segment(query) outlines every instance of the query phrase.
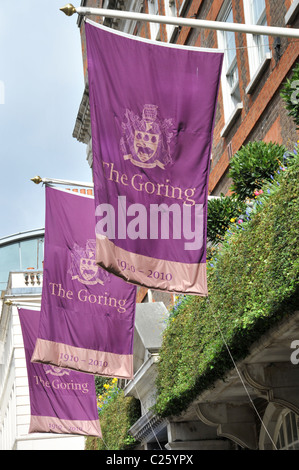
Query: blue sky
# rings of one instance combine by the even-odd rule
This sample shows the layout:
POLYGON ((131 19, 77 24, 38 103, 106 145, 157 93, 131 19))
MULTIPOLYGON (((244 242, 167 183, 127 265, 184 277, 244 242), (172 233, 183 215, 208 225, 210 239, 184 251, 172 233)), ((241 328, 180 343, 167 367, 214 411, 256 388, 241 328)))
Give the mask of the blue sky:
POLYGON ((80 33, 77 24, 77 14, 67 18, 59 9, 68 2, 61 0, 0 0, 0 84, 4 90, 4 101, 0 99, 0 238, 27 230, 44 227, 44 185, 35 185, 30 179, 35 176, 82 181, 86 182, 92 179, 91 171, 86 160, 86 146, 72 137, 75 122, 84 87, 80 33))

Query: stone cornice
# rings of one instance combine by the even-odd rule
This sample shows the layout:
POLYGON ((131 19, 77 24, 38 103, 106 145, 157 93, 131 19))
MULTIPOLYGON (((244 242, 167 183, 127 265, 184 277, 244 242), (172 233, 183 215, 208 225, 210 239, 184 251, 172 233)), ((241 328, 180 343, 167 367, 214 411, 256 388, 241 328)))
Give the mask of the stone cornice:
POLYGON ((91 133, 90 128, 91 127, 90 122, 90 116, 89 93, 89 88, 87 83, 85 87, 79 108, 73 132, 73 137, 75 138, 80 142, 87 144, 89 143, 91 133))
POLYGON ((137 440, 141 442, 141 441, 145 440, 149 437, 152 438, 154 434, 158 434, 160 430, 166 426, 167 422, 166 420, 156 415, 150 410, 140 418, 134 424, 129 431, 132 436, 137 440))

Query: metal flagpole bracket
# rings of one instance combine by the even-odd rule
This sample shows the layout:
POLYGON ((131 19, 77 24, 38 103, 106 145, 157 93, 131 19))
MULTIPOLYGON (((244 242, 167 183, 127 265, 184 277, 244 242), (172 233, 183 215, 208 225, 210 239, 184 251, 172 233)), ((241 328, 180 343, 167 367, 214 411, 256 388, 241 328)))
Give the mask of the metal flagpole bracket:
POLYGON ((85 16, 88 15, 95 15, 109 18, 128 19, 130 20, 145 21, 162 24, 170 24, 176 26, 185 26, 190 27, 216 30, 237 32, 256 35, 261 35, 279 37, 299 38, 299 29, 286 27, 266 26, 250 24, 232 23, 200 19, 188 18, 171 16, 153 15, 141 13, 126 11, 86 7, 75 7, 71 4, 68 4, 64 7, 60 8, 67 16, 71 16, 75 13, 85 16))

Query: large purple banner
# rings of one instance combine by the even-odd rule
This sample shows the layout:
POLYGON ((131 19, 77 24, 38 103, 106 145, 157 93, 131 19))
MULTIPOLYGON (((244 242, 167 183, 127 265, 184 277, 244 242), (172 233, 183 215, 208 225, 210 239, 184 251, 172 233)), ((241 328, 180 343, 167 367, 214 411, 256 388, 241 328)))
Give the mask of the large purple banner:
POLYGON ((206 273, 206 248, 208 181, 213 129, 223 56, 219 51, 183 47, 149 41, 119 33, 86 20, 85 27, 86 35, 93 157, 93 171, 95 188, 97 247, 97 261, 103 268, 132 283, 163 291, 201 295, 208 295, 206 273))
POLYGON ((27 369, 29 389, 30 405, 31 414, 30 419, 29 433, 40 433, 38 432, 89 435, 102 437, 98 413, 94 378, 92 375, 60 368, 51 365, 35 364, 30 361, 37 337, 40 318, 40 311, 19 309, 19 317, 22 331, 27 369))
POLYGON ((133 346, 136 300, 136 287, 109 273, 97 265, 95 259, 95 229, 94 198, 67 191, 46 187, 46 213, 44 267, 40 325, 35 349, 31 361, 45 363, 108 377, 114 377, 131 379, 133 375, 133 346))

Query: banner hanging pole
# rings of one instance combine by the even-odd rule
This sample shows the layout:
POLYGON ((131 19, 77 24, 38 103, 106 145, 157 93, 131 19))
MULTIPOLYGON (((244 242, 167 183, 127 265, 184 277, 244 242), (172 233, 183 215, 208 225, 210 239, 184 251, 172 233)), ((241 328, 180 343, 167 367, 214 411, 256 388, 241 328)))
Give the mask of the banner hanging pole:
MULTIPOLYGON (((89 182, 81 182, 66 180, 55 179, 47 178, 41 178, 40 176, 36 176, 30 179, 36 184, 41 184, 39 183, 48 184, 57 184, 75 186, 76 186, 94 189, 94 184, 89 182)), ((217 196, 209 195, 208 197, 209 201, 211 199, 218 199, 221 197, 217 196)))
POLYGON ((167 16, 146 14, 126 11, 87 7, 75 7, 71 4, 68 4, 64 7, 60 8, 67 16, 71 16, 76 13, 83 16, 94 15, 110 18, 124 19, 141 21, 145 21, 162 24, 168 24, 176 26, 184 26, 198 28, 226 31, 237 32, 256 35, 275 36, 294 38, 299 38, 299 29, 283 27, 254 25, 250 24, 232 23, 199 19, 167 16))
POLYGON ((32 181, 36 184, 44 183, 45 184, 58 184, 65 185, 78 186, 88 188, 92 188, 94 187, 93 183, 89 182, 80 182, 76 181, 64 180, 49 178, 41 178, 40 176, 36 176, 33 178, 31 178, 31 182, 32 181))
POLYGON ((39 303, 35 303, 25 302, 27 301, 20 302, 12 300, 7 296, 5 297, 9 300, 5 300, 4 304, 8 306, 9 307, 14 307, 35 308, 39 309, 41 308, 41 304, 39 303))

